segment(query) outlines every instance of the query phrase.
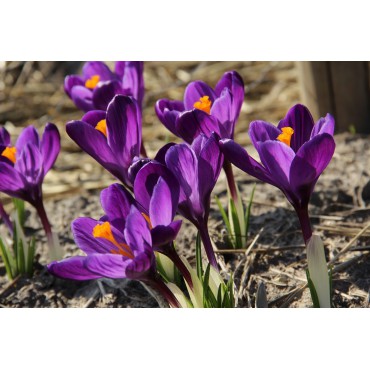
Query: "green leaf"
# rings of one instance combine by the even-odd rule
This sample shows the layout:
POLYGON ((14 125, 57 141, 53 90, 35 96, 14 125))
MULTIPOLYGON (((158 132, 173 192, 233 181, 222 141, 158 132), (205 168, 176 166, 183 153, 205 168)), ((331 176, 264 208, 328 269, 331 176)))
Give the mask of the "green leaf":
POLYGON ((222 293, 223 289, 222 288, 222 284, 221 284, 218 289, 217 298, 217 307, 220 308, 222 307, 222 293))
POLYGON ((202 280, 203 274, 202 262, 201 245, 201 239, 199 231, 198 230, 196 241, 196 267, 197 275, 200 280, 202 280))
POLYGON ((23 200, 15 198, 12 198, 13 202, 19 222, 22 228, 23 226, 24 228, 25 220, 25 204, 23 200))
POLYGON ((33 276, 33 271, 35 251, 35 237, 32 237, 31 241, 29 244, 28 253, 27 255, 26 272, 30 278, 31 277, 33 276))
POLYGON ((314 285, 310 277, 309 271, 307 268, 306 273, 307 277, 308 285, 310 291, 313 304, 314 308, 320 308, 320 305, 317 293, 314 285))
POLYGON ((331 265, 329 272, 329 278, 330 294, 330 304, 332 308, 334 308, 333 299, 333 269, 331 265))
POLYGON ((251 210, 252 204, 253 202, 256 185, 255 183, 252 190, 252 191, 245 214, 245 220, 246 229, 245 231, 247 237, 249 229, 249 225, 251 210))
POLYGON ((0 251, 1 257, 4 263, 7 275, 10 281, 14 279, 12 268, 11 264, 8 259, 13 257, 7 253, 10 253, 4 244, 2 238, 0 238, 0 251))
POLYGON ((25 258, 23 242, 20 238, 19 240, 19 242, 17 245, 17 257, 18 271, 22 276, 25 272, 25 258))
POLYGON ((233 232, 235 239, 235 249, 239 249, 243 248, 242 242, 242 238, 239 221, 238 214, 233 200, 230 195, 229 202, 229 206, 231 211, 231 215, 233 223, 233 232))
POLYGON ((208 302, 207 298, 209 287, 210 267, 210 264, 208 264, 206 269, 204 277, 202 281, 203 287, 203 303, 204 307, 208 306, 207 304, 208 302))
POLYGON ((228 216, 227 215, 218 197, 215 194, 215 199, 217 204, 226 227, 231 244, 233 245, 235 244, 235 240, 233 234, 232 236, 232 231, 228 216))
POLYGON ((163 266, 160 258, 157 255, 156 260, 156 268, 159 273, 166 283, 168 283, 170 280, 167 275, 163 266))

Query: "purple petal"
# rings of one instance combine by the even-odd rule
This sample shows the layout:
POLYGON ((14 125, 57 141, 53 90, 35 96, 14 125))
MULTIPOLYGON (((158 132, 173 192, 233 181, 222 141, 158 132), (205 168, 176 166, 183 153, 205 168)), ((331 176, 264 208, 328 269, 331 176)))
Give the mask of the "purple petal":
POLYGON ((25 199, 27 192, 27 184, 25 179, 13 166, 9 164, 4 162, 0 162, 0 191, 1 191, 10 196, 13 197, 25 199))
POLYGON ((304 143, 310 139, 311 133, 314 126, 314 122, 311 114, 307 108, 301 104, 297 104, 290 109, 284 119, 279 122, 278 128, 280 131, 282 127, 289 127, 293 128, 294 132, 291 138, 291 147, 296 153, 304 143))
POLYGON ((147 247, 152 245, 152 241, 148 223, 139 210, 135 206, 131 206, 131 211, 127 218, 126 223, 126 227, 124 233, 125 239, 135 255, 136 256, 138 252, 143 252, 147 247))
POLYGON ((258 120, 250 123, 249 129, 248 133, 255 148, 259 151, 259 146, 261 142, 264 142, 268 140, 276 140, 279 135, 281 134, 281 130, 280 130, 275 126, 269 123, 262 121, 258 120))
POLYGON ((92 100, 94 107, 99 110, 106 110, 109 104, 115 95, 124 93, 124 89, 123 89, 120 81, 116 80, 108 81, 98 85, 93 91, 92 100))
POLYGON ((83 80, 80 76, 74 75, 68 75, 70 76, 66 76, 64 83, 64 90, 69 97, 71 98, 71 91, 74 86, 83 86, 85 85, 83 80))
MULTIPOLYGON (((87 217, 81 217, 74 220, 71 225, 72 232, 75 240, 80 249, 88 255, 98 253, 112 253, 112 250, 117 250, 116 246, 106 239, 99 237, 93 237, 93 230, 95 226, 103 222, 87 217)), ((116 229, 111 225, 111 229, 114 236, 118 242, 123 243, 124 241, 123 235, 120 231, 116 229)))
POLYGON ((75 85, 71 90, 71 98, 76 106, 78 108, 86 112, 95 109, 94 104, 93 106, 92 98, 93 94, 91 90, 90 90, 84 86, 75 85))
POLYGON ((43 157, 38 147, 34 144, 30 142, 24 146, 20 155, 15 164, 15 169, 21 173, 29 183, 34 184, 40 184, 44 177, 43 161, 43 157))
POLYGON ((55 261, 51 263, 47 266, 48 272, 56 276, 64 279, 83 280, 87 280, 101 278, 101 275, 90 271, 85 265, 86 260, 87 256, 76 256, 60 261, 55 261))
POLYGON ((10 136, 8 132, 5 128, 6 127, 0 127, 0 145, 4 147, 12 145, 11 144, 10 136))
POLYGON ((155 260, 155 256, 152 249, 146 248, 143 252, 136 255, 134 259, 129 261, 131 262, 127 265, 126 272, 126 277, 130 279, 134 279, 138 280, 152 274, 155 270, 155 266, 156 262, 155 260))
POLYGON ((170 224, 175 216, 178 204, 179 194, 179 186, 175 180, 169 184, 164 178, 160 177, 157 183, 154 188, 149 207, 149 216, 153 227, 160 225, 164 225, 166 226, 170 224))
POLYGON ((300 193, 300 197, 305 198, 307 202, 317 180, 320 175, 328 165, 334 153, 335 147, 335 143, 333 138, 329 133, 325 133, 316 136, 304 144, 297 153, 292 163, 290 173, 290 180, 293 191, 300 193))
POLYGON ((130 211, 131 205, 135 204, 135 201, 131 194, 120 184, 114 184, 103 190, 100 195, 101 204, 104 211, 110 220, 119 219, 126 219, 130 211))
POLYGON ((182 139, 190 144, 192 143, 194 139, 202 133, 208 137, 210 136, 213 131, 219 134, 219 124, 218 119, 209 115, 205 112, 197 109, 194 109, 190 111, 185 111, 184 113, 180 114, 176 123, 176 130, 178 134, 182 139))
POLYGON ((133 184, 135 183, 135 180, 138 173, 141 169, 143 167, 147 164, 151 162, 152 160, 148 158, 141 158, 135 157, 133 161, 133 162, 128 169, 128 178, 130 183, 133 184))
POLYGON ((92 254, 86 257, 85 264, 86 268, 93 273, 100 275, 102 277, 106 277, 114 279, 126 278, 126 270, 127 266, 131 264, 132 260, 126 257, 121 255, 111 254, 92 254))
POLYGON ((194 104, 199 101, 201 97, 206 96, 208 96, 212 103, 216 100, 216 95, 212 88, 204 82, 202 81, 194 81, 189 84, 186 88, 184 95, 184 102, 185 110, 190 110, 194 109, 194 104))
POLYGON ((176 220, 166 226, 162 225, 159 225, 153 228, 151 231, 153 247, 155 250, 157 246, 158 247, 165 245, 175 240, 180 229, 182 224, 182 220, 176 220))
POLYGON ((81 121, 85 122, 89 124, 94 128, 95 128, 99 121, 106 119, 106 111, 100 110, 92 110, 88 112, 82 117, 81 121))
POLYGON ((88 154, 120 180, 124 183, 126 180, 124 170, 117 162, 116 156, 112 152, 105 137, 102 133, 91 126, 87 123, 80 121, 72 121, 66 125, 66 130, 68 134, 80 147, 84 151, 88 154))
POLYGON ((147 214, 149 214, 149 210, 151 198, 155 187, 157 183, 160 176, 164 178, 167 183, 171 183, 177 179, 171 180, 173 179, 173 175, 170 170, 163 165, 159 163, 154 162, 150 162, 141 168, 137 175, 135 179, 134 186, 134 190, 135 198, 146 211, 147 214))
POLYGON ((22 131, 17 140, 15 146, 17 150, 16 156, 18 161, 18 159, 21 154, 23 147, 28 143, 30 143, 37 147, 39 147, 39 136, 34 126, 31 125, 22 130, 22 131))
POLYGON ((287 145, 279 141, 266 141, 261 143, 259 149, 260 158, 262 163, 266 168, 269 172, 271 177, 272 177, 279 188, 290 189, 290 185, 289 178, 290 168, 295 155, 294 151, 287 145))
POLYGON ((165 156, 169 148, 177 144, 174 144, 176 143, 171 142, 164 145, 164 146, 159 149, 154 159, 156 161, 164 165, 165 165, 165 156))
POLYGON ((122 85, 123 89, 130 91, 133 97, 137 100, 141 108, 144 95, 144 80, 143 76, 144 64, 143 62, 135 61, 129 61, 131 62, 126 62, 123 79, 122 80, 122 85))
POLYGON ((88 79, 95 75, 97 75, 100 77, 100 81, 105 81, 115 79, 115 75, 111 72, 109 68, 105 63, 99 61, 95 61, 93 62, 86 62, 83 67, 82 72, 85 79, 88 79))
POLYGON ((242 170, 252 176, 253 176, 262 181, 274 185, 276 185, 275 181, 272 179, 266 169, 259 163, 250 156, 244 148, 230 139, 219 140, 219 142, 221 149, 224 154, 226 159, 242 170))
POLYGON ((235 123, 239 116, 240 112, 244 99, 244 84, 243 80, 239 74, 234 71, 226 72, 217 84, 215 90, 216 95, 219 96, 221 95, 223 90, 226 88, 231 92, 232 99, 231 106, 231 121, 235 123))
POLYGON ((334 135, 335 121, 332 115, 328 114, 324 117, 320 118, 316 124, 315 124, 311 134, 311 138, 319 134, 327 133, 331 135, 332 136, 334 135))
POLYGON ((107 124, 108 142, 111 149, 115 156, 118 156, 121 161, 122 166, 128 169, 135 156, 140 156, 141 134, 141 120, 138 120, 138 107, 136 101, 126 96, 116 95, 108 107, 107 114, 107 124))
MULTIPOLYGON (((212 116, 216 117, 221 124, 226 124, 232 121, 233 125, 228 125, 230 128, 230 132, 228 132, 228 136, 223 138, 232 138, 234 133, 234 128, 236 119, 233 114, 232 107, 232 97, 230 92, 226 87, 221 93, 220 97, 217 98, 211 108, 211 112, 210 112, 212 116)), ((216 133, 220 134, 219 132, 216 133)))
POLYGON ((161 99, 156 102, 155 109, 157 115, 159 119, 166 128, 176 136, 178 136, 176 125, 176 121, 180 113, 184 111, 184 106, 183 102, 179 101, 172 101, 165 99, 161 99))
POLYGON ((40 148, 43 159, 44 167, 44 173, 46 174, 54 164, 60 151, 60 135, 58 130, 56 126, 51 123, 47 123, 41 141, 40 148))
POLYGON ((117 61, 115 64, 115 72, 121 79, 123 78, 125 69, 126 63, 125 61, 117 61))

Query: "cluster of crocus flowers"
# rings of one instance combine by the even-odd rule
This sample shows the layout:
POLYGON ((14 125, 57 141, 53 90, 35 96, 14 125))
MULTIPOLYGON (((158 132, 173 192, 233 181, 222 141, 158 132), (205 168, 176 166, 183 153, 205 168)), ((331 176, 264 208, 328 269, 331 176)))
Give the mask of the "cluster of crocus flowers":
POLYGON ((121 94, 134 97, 138 102, 139 106, 141 107, 144 95, 143 62, 116 62, 114 71, 113 73, 105 63, 97 61, 98 62, 86 62, 83 67, 81 75, 70 75, 66 77, 64 85, 65 92, 73 101, 78 108, 86 112, 93 110, 106 110, 109 103, 116 94, 121 94))
POLYGON ((55 248, 55 241, 52 233, 51 226, 46 214, 43 203, 42 188, 42 184, 45 176, 55 162, 60 150, 60 136, 57 128, 53 123, 48 123, 45 127, 41 140, 34 126, 29 126, 22 131, 17 140, 14 146, 12 146, 9 134, 4 127, 0 129, 0 136, 1 140, 0 147, 0 191, 12 197, 22 199, 28 202, 36 208, 46 233, 48 240, 48 244, 51 249, 51 253, 54 257, 60 253, 55 248))

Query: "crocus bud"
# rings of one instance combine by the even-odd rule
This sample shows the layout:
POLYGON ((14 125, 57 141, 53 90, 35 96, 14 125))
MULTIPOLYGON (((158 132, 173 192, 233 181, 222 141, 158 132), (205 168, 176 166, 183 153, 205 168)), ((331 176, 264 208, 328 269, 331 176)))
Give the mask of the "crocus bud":
POLYGON ((323 243, 319 235, 313 234, 308 243, 307 248, 307 256, 309 275, 312 282, 316 291, 319 302, 320 308, 331 308, 330 286, 330 282, 326 260, 324 252, 324 248, 323 243))

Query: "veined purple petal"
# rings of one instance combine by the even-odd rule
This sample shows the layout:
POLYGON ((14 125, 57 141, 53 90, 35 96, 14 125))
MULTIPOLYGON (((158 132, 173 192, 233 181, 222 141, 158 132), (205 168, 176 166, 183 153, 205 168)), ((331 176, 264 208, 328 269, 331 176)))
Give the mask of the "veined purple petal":
POLYGON ((135 256, 134 260, 130 260, 130 262, 127 266, 126 271, 126 277, 130 279, 134 279, 138 280, 151 274, 155 271, 155 267, 156 263, 155 256, 151 248, 146 248, 144 251, 135 256))
POLYGON ((304 143, 310 139, 312 130, 314 126, 314 122, 311 114, 307 108, 301 104, 297 104, 290 109, 284 119, 279 122, 278 128, 280 131, 282 127, 289 127, 293 128, 294 132, 291 138, 291 147, 296 153, 304 143))
POLYGON ((259 146, 261 142, 264 142, 268 140, 276 140, 279 135, 281 134, 281 130, 280 130, 275 126, 270 123, 258 120, 250 123, 249 130, 249 135, 254 146, 258 151, 259 147, 259 146))
POLYGON ((119 254, 92 254, 87 256, 85 261, 85 265, 88 270, 101 276, 102 277, 106 277, 114 279, 126 278, 126 270, 127 266, 131 264, 132 260, 126 257, 119 254))
POLYGON ((39 146, 39 136, 34 126, 31 125, 23 129, 16 142, 15 146, 17 150, 16 156, 18 161, 18 159, 21 154, 23 149, 27 143, 31 143, 32 144, 38 148, 39 146))
POLYGON ((164 225, 166 226, 170 224, 175 216, 178 204, 179 194, 179 186, 177 182, 173 181, 169 184, 163 177, 159 177, 158 181, 153 190, 152 196, 150 201, 149 210, 149 216, 153 227, 160 225, 164 225))
POLYGON ((89 270, 85 265, 86 260, 87 256, 76 256, 60 261, 55 261, 51 263, 47 266, 48 271, 52 274, 56 276, 64 279, 83 280, 88 280, 95 279, 103 277, 102 276, 89 270))
POLYGON ((112 81, 107 81, 100 84, 93 90, 92 101, 95 108, 99 110, 106 110, 109 104, 115 95, 125 93, 125 91, 122 87, 121 82, 117 80, 110 80, 112 81))
MULTIPOLYGON (((227 137, 221 137, 224 138, 232 138, 234 133, 235 119, 233 112, 232 105, 232 97, 230 92, 226 87, 221 93, 221 94, 214 102, 211 108, 210 114, 216 118, 217 118, 221 125, 230 122, 234 124, 228 125, 231 130, 227 133, 227 137)), ((221 134, 220 130, 212 130, 217 132, 219 135, 221 134)))
POLYGON ((148 223, 144 217, 141 213, 135 206, 131 206, 130 214, 128 216, 126 221, 126 225, 124 235, 128 245, 130 246, 135 256, 144 251, 147 247, 152 245, 152 241, 148 223))
POLYGON ((135 157, 133 160, 133 162, 128 169, 128 178, 130 183, 133 184, 135 183, 135 180, 138 173, 141 169, 144 166, 152 161, 151 159, 147 158, 141 158, 135 157))
POLYGON ((203 81, 195 81, 187 85, 184 95, 184 102, 185 110, 190 110, 194 109, 194 103, 198 102, 202 96, 208 96, 212 103, 216 100, 216 95, 213 89, 203 81))
POLYGON ((6 127, 0 127, 0 146, 7 147, 5 146, 10 146, 11 143, 10 136, 8 132, 5 128, 6 127))
POLYGON ((144 79, 143 77, 144 63, 139 61, 130 61, 126 63, 124 73, 122 81, 122 88, 128 91, 131 91, 132 96, 136 99, 141 108, 144 95, 144 79))
POLYGON ((76 85, 71 88, 71 98, 76 106, 78 108, 86 112, 87 112, 94 109, 92 98, 93 94, 92 91, 85 87, 85 86, 76 85))
POLYGON ((327 133, 331 135, 332 136, 334 135, 335 121, 332 115, 328 114, 324 117, 320 118, 316 124, 314 126, 311 134, 311 138, 319 134, 327 133))
POLYGON ((85 122, 89 124, 94 128, 95 128, 98 123, 102 120, 106 119, 106 111, 104 110, 92 110, 88 112, 82 117, 81 121, 85 122))
POLYGON ((163 225, 159 225, 155 227, 151 230, 152 240, 152 244, 155 251, 157 249, 156 248, 161 246, 166 245, 176 239, 178 233, 180 229, 182 224, 182 220, 177 220, 170 223, 170 224, 166 226, 163 225))
POLYGON ((71 98, 71 91, 74 86, 84 86, 84 82, 82 78, 80 76, 76 75, 68 75, 70 76, 66 76, 64 83, 64 90, 69 97, 71 98))
POLYGON ((135 201, 131 194, 121 185, 116 183, 103 190, 100 195, 101 204, 104 211, 110 220, 119 219, 126 219, 130 211, 131 205, 135 204, 135 201))
POLYGON ((292 190, 300 195, 300 197, 308 202, 310 196, 313 190, 313 188, 317 180, 320 175, 328 165, 334 153, 335 147, 335 143, 333 138, 329 133, 324 133, 314 137, 303 145, 297 153, 292 163, 290 171, 290 179, 292 190))
POLYGON ((288 189, 290 188, 289 178, 290 168, 295 155, 294 151, 287 145, 279 141, 266 141, 261 143, 259 149, 260 158, 262 163, 269 172, 271 177, 272 177, 279 188, 288 189))
POLYGON ((164 165, 165 165, 165 156, 169 148, 177 144, 170 142, 161 147, 158 151, 155 157, 154 156, 154 160, 164 165))
POLYGON ((13 166, 9 164, 4 162, 0 162, 0 190, 6 194, 12 197, 24 199, 27 200, 27 183, 23 175, 18 172, 13 166))
POLYGON ((126 64, 126 61, 117 61, 115 64, 115 72, 121 79, 123 78, 126 64))
POLYGON ((47 123, 41 141, 40 148, 43 159, 44 171, 45 175, 54 164, 60 151, 60 135, 58 130, 56 126, 51 123, 47 123))
POLYGON ((226 88, 230 91, 232 96, 231 111, 231 117, 234 125, 239 116, 244 99, 244 83, 242 78, 235 70, 230 72, 226 72, 217 84, 215 88, 215 92, 217 96, 220 96, 223 90, 226 88))
POLYGON ((136 101, 129 97, 120 95, 116 95, 109 105, 107 112, 107 124, 108 142, 111 149, 115 156, 118 156, 122 166, 128 169, 135 156, 140 156, 141 136, 141 120, 138 120, 138 107, 136 101))
POLYGON ((213 131, 219 134, 219 123, 216 117, 210 116, 205 112, 198 109, 194 109, 180 114, 176 122, 176 131, 181 138, 188 143, 191 144, 195 138, 199 136, 201 133, 209 137, 213 131))
POLYGON ((185 110, 183 102, 179 101, 172 101, 165 99, 161 99, 156 102, 155 109, 157 115, 159 119, 166 128, 175 135, 178 136, 176 125, 176 121, 181 112, 185 110))
POLYGON ((246 150, 241 146, 230 139, 224 139, 219 141, 221 149, 224 154, 226 159, 242 170, 250 175, 255 177, 262 181, 276 186, 276 183, 265 168, 248 154, 246 150))
POLYGON ((114 74, 110 71, 109 67, 104 63, 100 61, 93 61, 91 62, 86 62, 83 67, 82 72, 83 75, 85 79, 89 79, 93 76, 97 75, 100 77, 100 81, 103 81, 112 80, 116 78, 114 74))
POLYGON ((15 164, 14 168, 18 171, 24 176, 28 183, 33 184, 41 184, 44 177, 43 157, 38 147, 34 143, 30 142, 23 147, 20 155, 15 164))

